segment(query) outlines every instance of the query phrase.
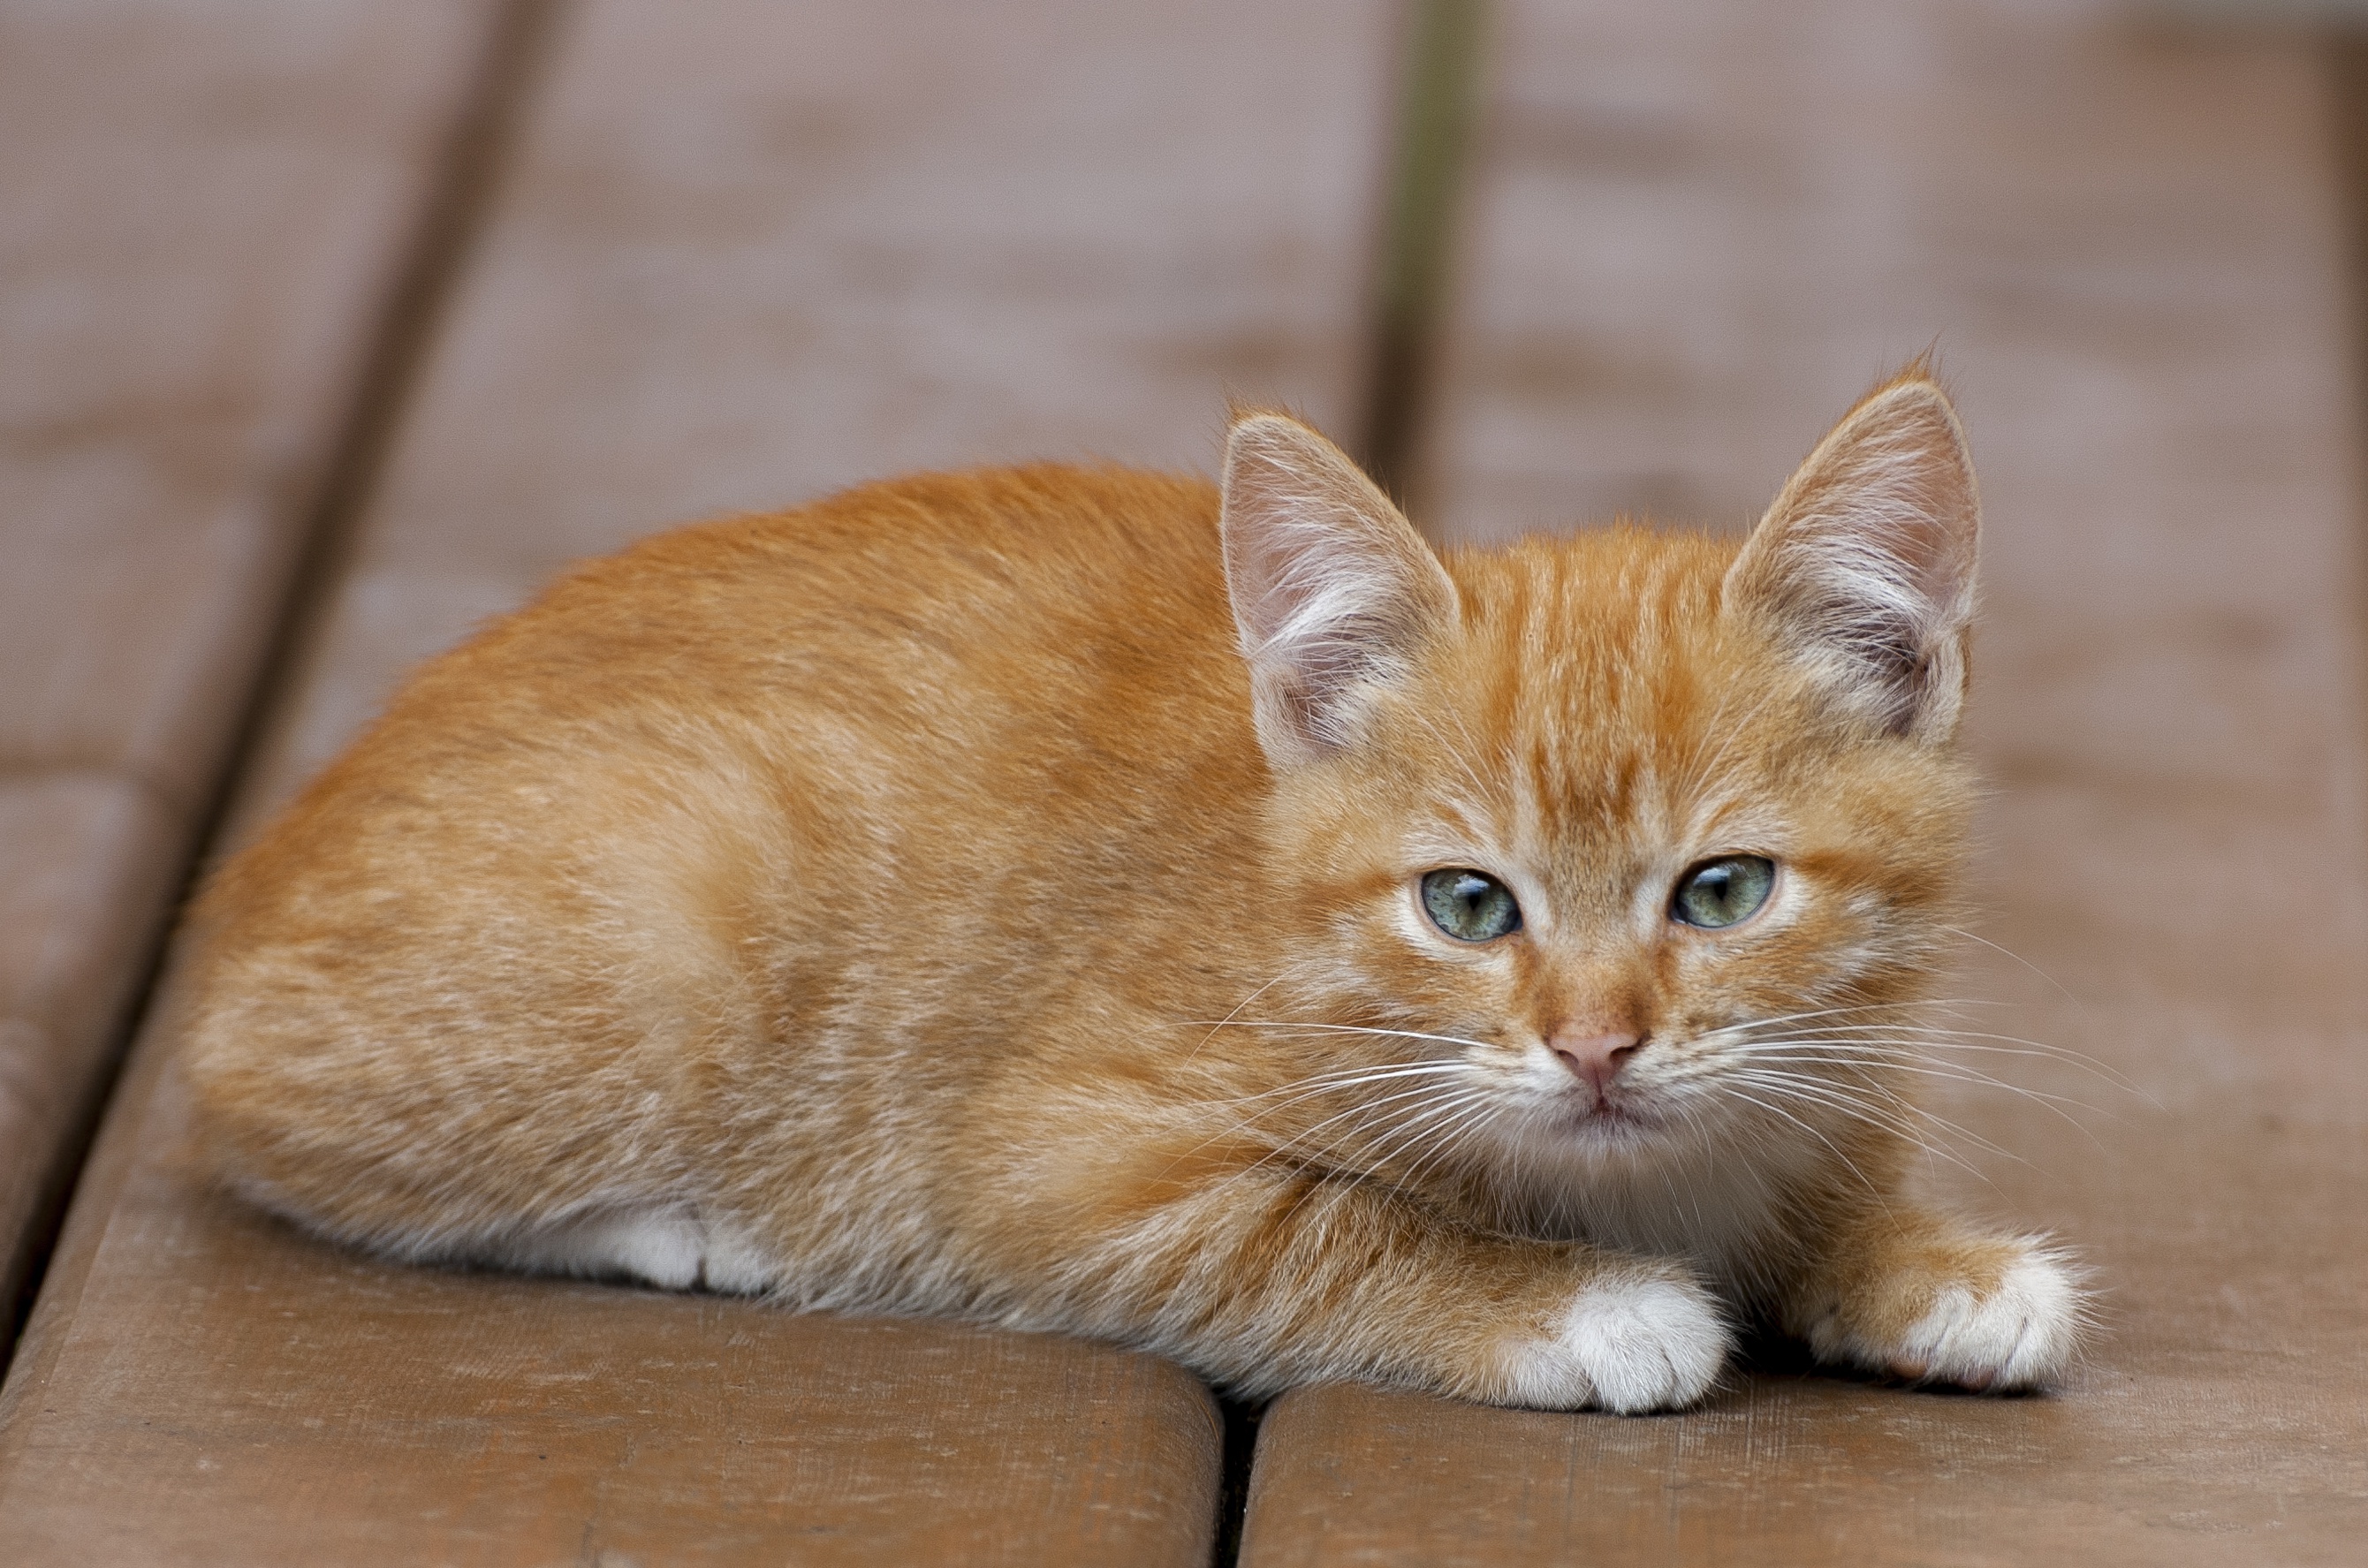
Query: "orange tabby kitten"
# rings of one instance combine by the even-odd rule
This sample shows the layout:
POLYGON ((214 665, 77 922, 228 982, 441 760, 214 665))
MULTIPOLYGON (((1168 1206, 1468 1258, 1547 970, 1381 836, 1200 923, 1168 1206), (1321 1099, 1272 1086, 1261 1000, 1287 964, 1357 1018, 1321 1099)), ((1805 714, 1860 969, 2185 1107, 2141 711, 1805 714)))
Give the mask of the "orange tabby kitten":
POLYGON ((2066 1366, 2081 1315, 2066 1264, 2032 1239, 1972 1231, 1903 1197, 1904 1023, 1941 955, 1972 791, 1952 745, 1964 695, 1978 513, 1959 426, 1939 388, 1915 369, 1865 399, 1816 449, 1746 545, 1622 528, 1440 557, 1322 436, 1273 413, 1234 423, 1221 494, 1190 480, 1051 466, 907 480, 659 538, 573 573, 536 604, 422 669, 378 723, 214 882, 188 1063, 211 1153, 239 1190, 324 1233, 392 1254, 765 1294, 792 1306, 927 1313, 1101 1335, 1165 1354, 1248 1394, 1349 1377, 1524 1405, 1652 1411, 1702 1398, 1746 1320, 1800 1335, 1826 1360, 1977 1388, 2028 1388, 2066 1366))

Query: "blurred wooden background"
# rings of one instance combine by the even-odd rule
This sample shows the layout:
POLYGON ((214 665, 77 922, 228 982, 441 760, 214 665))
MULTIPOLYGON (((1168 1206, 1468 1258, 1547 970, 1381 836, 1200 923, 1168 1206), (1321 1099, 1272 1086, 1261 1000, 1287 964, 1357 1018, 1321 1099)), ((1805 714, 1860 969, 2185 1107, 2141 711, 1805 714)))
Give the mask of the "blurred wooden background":
POLYGON ((1282 0, 1116 6, 1070 0, 18 0, 0 8, 0 1281, 22 1329, 0 1400, 0 1557, 46 1562, 1254 1562, 2350 1561, 2368 1523, 2368 843, 2363 843, 2360 50, 2338 6, 2138 6, 2104 1, 1282 0), (1057 455, 1210 469, 1228 395, 1291 403, 1368 453, 1442 541, 1481 541, 1627 514, 1738 529, 1858 391, 1935 342, 1975 438, 1989 531, 1975 744, 1994 790, 1965 987, 1999 1032, 2087 1051, 2131 1086, 2001 1055, 2000 1077, 2077 1104, 1945 1085, 1967 1164, 1931 1177, 1967 1206, 2055 1227, 2097 1264, 2109 1322, 2093 1360, 2060 1396, 2005 1402, 1913 1393, 1766 1367, 1681 1418, 1523 1415, 1346 1389, 1299 1391, 1253 1421, 1174 1367, 1088 1344, 771 1313, 742 1302, 393 1268, 324 1249, 202 1194, 176 1168, 169 919, 192 871, 336 749, 409 665, 529 594, 562 562, 708 512, 779 506, 896 471, 1057 455))

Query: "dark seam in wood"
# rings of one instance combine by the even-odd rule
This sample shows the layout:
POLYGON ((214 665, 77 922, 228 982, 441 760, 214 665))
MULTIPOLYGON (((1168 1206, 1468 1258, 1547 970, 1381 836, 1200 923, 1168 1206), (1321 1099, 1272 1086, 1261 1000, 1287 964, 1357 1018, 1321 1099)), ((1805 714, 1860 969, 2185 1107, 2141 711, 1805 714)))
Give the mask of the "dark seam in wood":
POLYGON ((1217 1499, 1219 1517, 1212 1545, 1212 1568, 1236 1568, 1239 1559, 1259 1426, 1267 1407, 1263 1402, 1254 1403, 1221 1394, 1217 1402, 1222 1423, 1221 1462, 1217 1499))
POLYGON ((1357 455, 1373 479, 1404 506, 1415 497, 1438 341, 1452 283, 1461 192, 1465 182, 1486 21, 1486 0, 1406 0, 1392 155, 1370 322, 1357 455))
POLYGON ((85 1089, 75 1127, 62 1144, 28 1241, 25 1277, 10 1307, 5 1372, 14 1358, 44 1278, 82 1167, 122 1067, 125 1051, 154 998, 171 929, 211 859, 264 724, 287 696, 303 650, 321 622, 327 597, 349 557, 354 534, 397 434, 427 351, 484 221, 566 0, 504 0, 491 15, 472 80, 460 100, 411 236, 404 246, 355 380, 349 404, 336 425, 318 489, 309 503, 267 638, 211 790, 198 805, 172 898, 153 922, 124 1010, 111 1032, 102 1066, 85 1089))
MULTIPOLYGON (((2331 29, 2326 47, 2334 147, 2345 251, 2343 276, 2351 332, 2350 375, 2355 505, 2359 505, 2360 477, 2368 468, 2368 20, 2354 20, 2331 29)), ((2368 616, 2368 514, 2354 518, 2350 607, 2356 625, 2368 616)), ((2355 669, 2355 694, 2368 694, 2368 658, 2355 669)))

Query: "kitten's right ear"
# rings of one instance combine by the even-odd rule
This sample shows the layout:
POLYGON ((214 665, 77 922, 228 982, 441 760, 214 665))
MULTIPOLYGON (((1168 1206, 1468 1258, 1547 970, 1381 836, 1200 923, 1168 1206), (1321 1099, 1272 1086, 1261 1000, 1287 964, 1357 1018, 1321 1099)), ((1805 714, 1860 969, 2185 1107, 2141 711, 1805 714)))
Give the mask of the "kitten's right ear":
POLYGON ((1353 744, 1374 690, 1403 676, 1420 644, 1456 623, 1457 590, 1433 552, 1388 498, 1330 440, 1295 419, 1269 412, 1237 417, 1229 433, 1223 482, 1222 538, 1226 575, 1240 649, 1250 668, 1258 739, 1278 769, 1310 762, 1353 744))

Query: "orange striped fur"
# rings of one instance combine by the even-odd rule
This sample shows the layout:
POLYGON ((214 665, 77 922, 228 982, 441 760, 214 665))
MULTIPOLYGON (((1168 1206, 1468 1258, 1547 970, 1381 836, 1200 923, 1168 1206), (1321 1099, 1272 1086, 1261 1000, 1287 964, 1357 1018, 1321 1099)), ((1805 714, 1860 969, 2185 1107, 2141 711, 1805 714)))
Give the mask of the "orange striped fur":
POLYGON ((1804 464, 1748 546, 1623 527, 1439 558, 1319 435, 1274 414, 1236 418, 1224 483, 1053 466, 908 479, 662 537, 570 574, 535 604, 421 670, 368 733, 211 885, 188 1074, 211 1157, 236 1188, 313 1228, 390 1254, 763 1293, 790 1306, 934 1314, 1105 1336, 1167 1354, 1250 1394, 1340 1376, 1530 1405, 1655 1409, 1700 1399, 1747 1320, 1772 1322, 1832 1360, 1985 1388, 2044 1383, 2074 1350, 2080 1304, 2064 1263, 2038 1241, 1971 1232, 1902 1194, 1909 1080, 1897 1053, 1946 949, 1972 794, 1952 743, 1964 688, 1976 506, 1954 415, 1915 369, 1869 396, 1804 464), (1728 928, 1685 924, 1671 901, 1693 868, 1740 854, 1776 867, 1765 906, 1728 928), (1518 901, 1520 928, 1468 941, 1432 918, 1424 877, 1465 868, 1518 901))

